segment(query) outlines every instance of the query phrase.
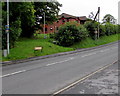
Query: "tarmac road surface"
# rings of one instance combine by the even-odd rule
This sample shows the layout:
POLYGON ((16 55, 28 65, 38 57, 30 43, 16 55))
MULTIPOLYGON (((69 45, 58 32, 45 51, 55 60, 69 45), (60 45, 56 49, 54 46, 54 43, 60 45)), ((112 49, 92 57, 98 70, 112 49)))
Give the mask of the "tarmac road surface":
POLYGON ((56 57, 33 61, 17 64, 6 66, 3 67, 3 74, 0 78, 2 78, 2 93, 5 94, 52 94, 57 91, 61 89, 75 81, 93 72, 106 65, 111 64, 117 60, 118 60, 118 43, 116 43, 114 44, 91 50, 80 52, 73 54, 65 55, 56 57))

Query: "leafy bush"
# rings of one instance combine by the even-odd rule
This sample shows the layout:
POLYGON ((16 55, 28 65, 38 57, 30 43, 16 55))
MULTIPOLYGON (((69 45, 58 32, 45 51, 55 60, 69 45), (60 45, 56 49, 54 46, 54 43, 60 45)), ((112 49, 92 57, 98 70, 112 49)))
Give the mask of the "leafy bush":
POLYGON ((118 28, 119 26, 118 25, 114 25, 114 33, 117 34, 118 32, 118 28))
POLYGON ((114 25, 110 23, 106 23, 105 25, 106 33, 107 36, 114 34, 115 34, 114 25))
POLYGON ((14 47, 15 41, 17 41, 19 37, 20 36, 22 31, 21 26, 21 22, 22 21, 18 20, 14 22, 13 22, 11 26, 10 35, 10 39, 11 47, 14 47))
POLYGON ((75 22, 67 22, 67 23, 61 26, 58 31, 55 35, 55 40, 57 40, 59 45, 64 46, 69 46, 73 45, 73 43, 80 41, 88 35, 87 32, 87 30, 81 25, 75 22))
POLYGON ((84 25, 84 27, 88 30, 89 34, 89 36, 93 39, 95 39, 95 31, 97 30, 98 26, 99 23, 97 22, 91 21, 87 21, 84 25))
POLYGON ((49 36, 50 38, 54 38, 55 34, 54 33, 50 33, 49 36))
MULTIPOLYGON (((16 21, 11 23, 9 34, 10 39, 9 37, 10 41, 9 39, 10 43, 10 48, 14 47, 14 45, 20 35, 22 30, 21 31, 20 24, 21 26, 21 21, 19 19, 16 21)), ((6 49, 7 47, 7 35, 5 31, 5 30, 6 29, 3 27, 2 31, 3 29, 2 34, 2 49, 6 49)))
POLYGON ((117 32, 120 33, 120 25, 118 25, 118 27, 117 32))
POLYGON ((105 25, 101 25, 100 24, 99 29, 100 36, 104 36, 106 32, 105 25))

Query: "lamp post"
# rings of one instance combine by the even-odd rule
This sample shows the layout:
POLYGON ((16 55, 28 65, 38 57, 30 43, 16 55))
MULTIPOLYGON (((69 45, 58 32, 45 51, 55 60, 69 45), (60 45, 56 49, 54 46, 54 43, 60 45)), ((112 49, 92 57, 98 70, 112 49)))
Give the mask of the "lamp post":
POLYGON ((43 18, 41 16, 37 16, 36 19, 37 19, 36 22, 39 26, 40 23, 40 20, 43 18))
POLYGON ((6 27, 7 39, 7 53, 9 54, 10 53, 9 48, 9 0, 7 0, 7 23, 6 27))
POLYGON ((46 38, 45 33, 45 12, 43 13, 44 15, 44 38, 46 38))

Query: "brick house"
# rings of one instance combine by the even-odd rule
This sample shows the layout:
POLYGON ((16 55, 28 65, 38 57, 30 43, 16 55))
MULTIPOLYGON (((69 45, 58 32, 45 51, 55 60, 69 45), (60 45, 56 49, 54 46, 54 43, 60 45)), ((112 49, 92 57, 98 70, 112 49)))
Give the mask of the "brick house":
MULTIPOLYGON (((58 16, 58 20, 55 22, 52 23, 54 24, 46 24, 45 27, 45 31, 46 35, 48 33, 53 33, 58 31, 59 27, 63 24, 67 22, 74 21, 76 21, 81 24, 84 24, 87 18, 85 17, 87 16, 78 17, 74 16, 64 13, 62 13, 62 14, 58 16)), ((43 33, 43 32, 42 31, 42 33, 43 33)))

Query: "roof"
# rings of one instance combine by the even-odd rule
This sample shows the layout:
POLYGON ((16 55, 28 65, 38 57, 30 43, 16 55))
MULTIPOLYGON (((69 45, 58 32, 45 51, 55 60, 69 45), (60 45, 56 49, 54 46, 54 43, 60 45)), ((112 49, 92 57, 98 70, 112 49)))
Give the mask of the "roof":
POLYGON ((76 16, 71 15, 64 13, 63 13, 57 17, 61 18, 63 17, 66 18, 76 18, 76 16))
POLYGON ((75 16, 64 13, 62 13, 62 14, 57 17, 59 18, 63 18, 61 17, 68 18, 79 18, 81 20, 86 20, 87 19, 86 16, 75 16))
POLYGON ((86 20, 88 18, 86 16, 82 16, 78 18, 81 20, 86 20))

